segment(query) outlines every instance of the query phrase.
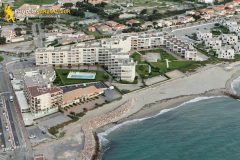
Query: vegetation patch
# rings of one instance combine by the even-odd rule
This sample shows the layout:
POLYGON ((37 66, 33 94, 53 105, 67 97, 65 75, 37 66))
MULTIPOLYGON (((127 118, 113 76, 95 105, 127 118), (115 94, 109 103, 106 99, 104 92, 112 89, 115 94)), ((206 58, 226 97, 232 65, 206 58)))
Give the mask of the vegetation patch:
POLYGON ((0 61, 1 63, 4 59, 1 55, 0 57, 0 61))
POLYGON ((48 131, 50 134, 55 135, 59 133, 59 129, 63 128, 65 126, 69 125, 69 124, 77 121, 79 119, 72 119, 72 120, 59 124, 55 126, 49 128, 48 131))
POLYGON ((155 49, 157 50, 144 51, 140 52, 140 54, 136 52, 131 56, 134 60, 134 61, 138 62, 137 66, 136 67, 136 72, 143 78, 149 78, 164 74, 167 72, 177 69, 183 72, 191 72, 195 71, 198 67, 205 66, 208 62, 193 61, 183 60, 178 60, 170 54, 165 51, 161 49, 155 49), (141 54, 144 55, 151 52, 156 52, 160 53, 161 60, 156 61, 158 62, 154 62, 142 61, 141 58, 141 54), (168 59, 169 61, 169 67, 168 69, 166 63, 165 59, 168 59))
POLYGON ((107 73, 106 73, 102 71, 96 71, 84 69, 85 70, 73 70, 69 69, 71 70, 65 69, 57 69, 55 70, 56 72, 56 78, 54 82, 54 84, 59 85, 68 85, 72 84, 87 83, 93 82, 104 81, 108 80, 108 76, 107 73), (79 72, 95 72, 96 74, 96 75, 95 79, 68 79, 67 77, 70 71, 79 72))

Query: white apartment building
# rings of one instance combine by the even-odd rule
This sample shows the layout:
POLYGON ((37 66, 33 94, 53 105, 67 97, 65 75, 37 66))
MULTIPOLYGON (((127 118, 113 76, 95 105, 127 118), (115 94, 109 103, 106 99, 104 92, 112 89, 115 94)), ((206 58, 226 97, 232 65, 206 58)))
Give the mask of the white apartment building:
POLYGON ((158 33, 147 33, 149 34, 144 33, 131 35, 131 46, 132 50, 141 50, 155 48, 159 47, 164 45, 164 33, 160 32, 156 32, 158 33))
POLYGON ((234 59, 234 55, 235 55, 234 49, 233 49, 229 47, 222 47, 224 48, 220 48, 216 50, 216 54, 218 55, 218 58, 225 59, 234 59))
POLYGON ((204 41, 206 47, 212 48, 213 49, 217 49, 221 47, 222 45, 222 41, 218 38, 213 38, 209 39, 206 39, 208 40, 204 41))
POLYGON ((196 35, 197 35, 197 39, 199 40, 203 40, 204 41, 213 37, 211 32, 198 31, 196 35))
POLYGON ((36 86, 26 87, 25 90, 24 90, 27 101, 30 106, 30 109, 32 114, 35 118, 39 118, 52 113, 57 112, 59 108, 61 108, 63 101, 62 102, 63 93, 62 89, 58 87, 54 87, 49 85, 50 86, 36 86))
POLYGON ((128 58, 128 54, 124 53, 117 53, 113 54, 115 53, 111 54, 109 59, 108 60, 107 64, 108 68, 108 71, 115 77, 122 77, 119 79, 123 80, 128 81, 133 81, 135 77, 135 62, 131 59, 128 58))
POLYGON ((200 60, 198 56, 197 55, 197 50, 191 45, 184 42, 183 42, 177 38, 175 37, 177 36, 171 35, 166 35, 164 41, 165 47, 172 52, 178 55, 183 58, 184 58, 188 60, 200 60))
MULTIPOLYGON (((197 53, 197 50, 190 44, 184 42, 176 37, 176 36, 161 32, 147 32, 145 33, 134 33, 122 34, 114 36, 108 39, 104 39, 96 41, 82 43, 54 48, 55 47, 42 48, 38 48, 35 53, 36 65, 49 65, 58 66, 83 65, 87 64, 91 65, 98 64, 105 65, 108 71, 118 79, 123 80, 129 81, 133 81, 135 77, 135 63, 130 59, 129 54, 130 51, 139 50, 145 50, 163 47, 165 47, 170 51, 183 58, 190 60, 201 61, 205 59, 204 57, 200 57, 197 53)), ((208 37, 212 37, 210 33, 209 36, 203 36, 203 38, 208 37)))
POLYGON ((237 43, 238 41, 238 36, 237 36, 233 34, 222 34, 221 36, 222 42, 223 44, 227 44, 232 45, 237 43))
MULTIPOLYGON (((65 65, 63 66, 72 65, 84 65, 86 64, 93 65, 97 63, 106 66, 108 71, 114 76, 118 79, 128 81, 133 81, 135 77, 135 63, 130 59, 129 54, 121 52, 121 48, 117 49, 113 44, 112 48, 108 48, 105 42, 103 46, 101 42, 94 42, 92 43, 80 43, 76 45, 66 46, 56 48, 52 47, 47 48, 37 49, 35 53, 36 61, 36 65, 52 65, 56 66, 65 65), (121 58, 116 57, 117 55, 121 58)), ((124 50, 130 50, 125 48, 124 50)))
POLYGON ((214 0, 198 0, 198 2, 205 3, 214 3, 216 1, 214 0))
POLYGON ((62 100, 63 92, 61 88, 57 87, 51 85, 51 83, 55 78, 55 73, 51 74, 49 73, 45 73, 41 70, 42 71, 38 70, 34 71, 31 71, 25 72, 24 79, 24 93, 28 103, 30 107, 30 110, 34 118, 39 118, 52 113, 58 112, 58 110, 62 105, 62 100))
POLYGON ((131 37, 129 36, 124 35, 120 35, 120 36, 111 37, 111 39, 102 39, 101 41, 101 45, 105 48, 119 49, 119 48, 123 49, 121 51, 125 53, 129 53, 127 52, 131 51, 131 45, 128 44, 131 44, 131 37))
POLYGON ((240 25, 232 25, 228 27, 228 28, 231 33, 239 33, 240 31, 240 25))

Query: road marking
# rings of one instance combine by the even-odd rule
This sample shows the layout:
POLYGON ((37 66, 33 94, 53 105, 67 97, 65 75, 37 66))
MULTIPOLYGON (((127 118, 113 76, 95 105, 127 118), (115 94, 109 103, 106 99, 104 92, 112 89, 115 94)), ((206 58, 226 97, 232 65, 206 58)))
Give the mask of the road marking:
POLYGON ((0 92, 0 95, 5 94, 7 94, 12 93, 10 91, 8 92, 0 92))

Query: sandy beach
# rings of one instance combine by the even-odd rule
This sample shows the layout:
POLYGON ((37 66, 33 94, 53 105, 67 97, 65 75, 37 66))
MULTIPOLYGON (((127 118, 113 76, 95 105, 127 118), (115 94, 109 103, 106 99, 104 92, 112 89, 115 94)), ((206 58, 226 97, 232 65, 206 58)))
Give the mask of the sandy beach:
MULTIPOLYGON (((154 115, 158 113, 163 109, 174 107, 180 104, 196 97, 203 96, 216 96, 223 95, 224 90, 231 91, 231 81, 239 76, 240 74, 238 71, 238 62, 236 64, 226 68, 226 66, 222 65, 204 68, 200 70, 196 73, 187 77, 182 78, 166 82, 160 85, 154 85, 145 89, 145 88, 139 91, 130 93, 121 100, 114 103, 118 103, 125 100, 135 99, 135 103, 129 107, 128 111, 121 115, 121 120, 117 123, 120 123, 130 119, 137 119, 143 117, 154 115)), ((96 128, 92 131, 94 132, 98 129, 96 128)), ((102 131, 99 128, 97 132, 102 131)), ((113 123, 110 120, 109 123, 113 123)), ((116 121, 112 121, 116 124, 116 121)), ((109 127, 103 127, 106 129, 109 127)))
MULTIPOLYGON (((83 141, 84 149, 79 151, 79 159, 83 160, 86 159, 93 159, 93 154, 96 159, 97 148, 97 144, 93 138, 89 141, 88 137, 91 137, 95 135, 96 130, 100 131, 100 132, 106 129, 107 124, 115 123, 120 123, 127 120, 136 119, 143 117, 154 115, 158 113, 163 109, 175 107, 182 103, 190 100, 196 97, 203 96, 212 96, 223 95, 221 91, 231 90, 231 84, 232 80, 240 76, 240 68, 239 63, 234 63, 230 65, 219 64, 221 65, 208 66, 200 69, 196 72, 192 74, 185 77, 171 80, 157 84, 123 95, 122 99, 103 106, 97 109, 93 110, 89 112, 79 121, 70 125, 65 127, 64 130, 66 134, 61 141, 63 143, 71 137, 75 137, 79 135, 79 137, 84 133, 83 141), (114 117, 113 119, 99 120, 102 122, 95 125, 84 129, 85 125, 91 123, 95 123, 94 120, 98 120, 99 121, 98 117, 107 117, 109 114, 114 117), (118 113, 118 109, 122 107, 126 103, 128 104, 126 110, 120 114, 118 113), (128 103, 126 102, 133 101, 133 103, 128 103), (82 133, 79 128, 83 129, 82 133)), ((42 150, 46 144, 43 144, 39 146, 42 150)), ((54 146, 59 142, 53 141, 54 146)), ((48 153, 52 149, 48 148, 48 153)))
POLYGON ((221 89, 217 90, 213 90, 205 92, 206 93, 192 95, 182 96, 177 97, 163 100, 157 101, 153 103, 145 105, 142 109, 137 112, 133 114, 128 117, 124 118, 117 122, 117 123, 121 123, 125 121, 136 119, 140 119, 146 117, 151 117, 159 113, 163 110, 165 109, 169 109, 180 105, 195 98, 199 97, 222 96, 226 96, 222 93, 226 90, 224 89, 221 89))

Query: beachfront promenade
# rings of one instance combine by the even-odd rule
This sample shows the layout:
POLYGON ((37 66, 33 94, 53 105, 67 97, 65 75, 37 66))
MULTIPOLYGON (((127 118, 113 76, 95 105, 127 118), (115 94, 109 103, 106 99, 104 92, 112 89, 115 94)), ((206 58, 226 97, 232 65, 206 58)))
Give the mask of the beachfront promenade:
POLYGON ((115 122, 121 119, 121 118, 125 113, 129 111, 129 109, 133 106, 134 100, 132 99, 123 104, 118 108, 116 110, 112 111, 94 119, 90 120, 84 124, 83 123, 82 129, 84 133, 85 138, 84 139, 85 141, 84 148, 81 153, 80 155, 80 159, 83 160, 91 160, 94 156, 96 153, 97 147, 97 143, 95 139, 94 133, 97 128, 101 127, 110 123, 115 122))

